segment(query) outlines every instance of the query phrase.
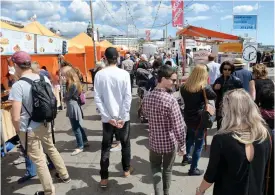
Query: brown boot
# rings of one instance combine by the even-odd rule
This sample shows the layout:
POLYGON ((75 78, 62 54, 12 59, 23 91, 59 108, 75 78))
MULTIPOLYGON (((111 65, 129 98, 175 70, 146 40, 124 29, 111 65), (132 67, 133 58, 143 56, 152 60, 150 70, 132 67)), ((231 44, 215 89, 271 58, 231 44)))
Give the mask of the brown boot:
POLYGON ((129 177, 134 171, 133 167, 130 167, 128 171, 124 172, 124 177, 129 177))
POLYGON ((108 184, 108 179, 102 179, 100 182, 100 187, 102 188, 106 188, 108 184))

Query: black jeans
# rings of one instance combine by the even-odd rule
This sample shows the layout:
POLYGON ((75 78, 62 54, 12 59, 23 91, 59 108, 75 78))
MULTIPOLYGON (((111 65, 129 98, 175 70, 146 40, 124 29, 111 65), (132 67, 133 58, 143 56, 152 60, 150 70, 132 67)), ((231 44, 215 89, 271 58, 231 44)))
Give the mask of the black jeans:
POLYGON ((162 195, 160 194, 168 195, 170 187, 172 174, 172 170, 176 156, 176 150, 173 151, 169 153, 163 154, 159 154, 151 150, 150 151, 149 156, 153 178, 154 187, 155 195, 162 195), (163 169, 161 172, 161 167, 163 163, 163 169), (161 186, 161 182, 162 180, 162 184, 161 186))
POLYGON ((121 143, 122 149, 121 148, 122 158, 122 163, 123 171, 129 171, 130 167, 131 154, 130 141, 130 121, 126 121, 122 129, 118 129, 110 124, 108 123, 103 123, 103 134, 101 152, 101 159, 100 163, 101 169, 100 171, 101 179, 108 179, 109 175, 108 171, 109 163, 110 151, 113 139, 113 135, 116 133, 118 136, 121 143))

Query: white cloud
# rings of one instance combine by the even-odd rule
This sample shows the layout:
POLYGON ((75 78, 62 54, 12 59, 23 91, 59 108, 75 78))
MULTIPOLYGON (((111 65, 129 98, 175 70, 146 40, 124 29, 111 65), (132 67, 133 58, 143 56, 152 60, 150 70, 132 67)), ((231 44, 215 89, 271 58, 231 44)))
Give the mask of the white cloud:
POLYGON ((194 17, 186 17, 186 19, 188 23, 193 22, 207 20, 211 18, 210 16, 198 16, 194 17))
POLYGON ((25 21, 29 19, 29 17, 35 14, 37 15, 37 20, 49 17, 51 17, 56 14, 62 14, 62 15, 66 14, 66 9, 65 7, 61 5, 61 2, 57 0, 53 1, 42 1, 37 0, 27 1, 21 1, 16 0, 12 1, 1 1, 1 9, 2 15, 9 16, 10 14, 15 15, 16 19, 25 21), (4 9, 13 10, 7 14, 4 9))
POLYGON ((60 15, 59 14, 55 14, 51 16, 52 17, 46 18, 50 21, 57 21, 61 19, 60 15))
POLYGON ((221 20, 233 19, 231 18, 233 18, 232 15, 227 15, 222 17, 221 16, 221 20))
POLYGON ((259 4, 257 2, 254 6, 250 5, 242 5, 236 6, 233 8, 233 12, 235 13, 239 13, 239 14, 243 13, 247 13, 250 12, 255 11, 260 8, 259 4))
POLYGON ((191 10, 197 14, 200 12, 204 12, 209 10, 211 8, 209 6, 205 4, 196 3, 192 4, 190 7, 189 5, 189 10, 191 10))
POLYGON ((20 10, 16 12, 16 18, 23 20, 24 20, 30 17, 32 15, 26 10, 20 10))
POLYGON ((216 4, 212 6, 211 5, 211 10, 217 13, 220 13, 224 12, 224 11, 221 4, 219 3, 216 4))

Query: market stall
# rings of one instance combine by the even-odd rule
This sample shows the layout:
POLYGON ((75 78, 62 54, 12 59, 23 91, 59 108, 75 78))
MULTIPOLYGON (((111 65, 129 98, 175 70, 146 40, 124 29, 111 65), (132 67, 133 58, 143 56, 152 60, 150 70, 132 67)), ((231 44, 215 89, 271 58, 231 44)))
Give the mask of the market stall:
MULTIPOLYGON (((50 74, 55 75, 59 67, 58 59, 58 55, 62 53, 62 44, 65 39, 60 37, 56 36, 50 31, 37 22, 34 22, 26 26, 22 29, 17 28, 7 24, 7 23, 1 21, 0 38, 1 48, 1 81, 3 85, 8 80, 9 76, 9 69, 14 64, 9 64, 8 59, 13 54, 18 51, 24 51, 30 54, 32 58, 32 61, 36 61, 41 66, 46 66, 50 74)), ((11 103, 7 101, 9 93, 10 86, 5 86, 1 85, 1 131, 2 143, 6 143, 10 139, 16 135, 13 125, 12 125, 10 109, 11 109, 11 103)))

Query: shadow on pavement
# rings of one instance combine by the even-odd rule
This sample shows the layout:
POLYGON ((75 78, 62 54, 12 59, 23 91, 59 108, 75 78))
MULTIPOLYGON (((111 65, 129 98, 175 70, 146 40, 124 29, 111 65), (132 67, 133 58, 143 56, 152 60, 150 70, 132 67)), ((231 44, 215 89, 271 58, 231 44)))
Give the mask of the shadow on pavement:
MULTIPOLYGON (((64 153, 62 152, 68 153, 72 153, 76 147, 77 145, 76 140, 71 140, 73 141, 60 141, 56 142, 56 148, 58 148, 59 153, 64 153)), ((89 147, 85 147, 84 150, 84 152, 96 152, 100 150, 101 150, 101 141, 88 141, 89 145, 89 147)))
MULTIPOLYGON (((74 194, 86 195, 90 194, 95 195, 135 195, 139 194, 142 195, 146 195, 143 193, 139 193, 127 192, 127 190, 131 190, 134 186, 130 183, 124 184, 119 185, 117 181, 113 179, 109 180, 108 188, 104 189, 101 189, 98 182, 91 176, 93 175, 97 175, 99 174, 99 170, 92 168, 82 168, 67 166, 68 171, 72 180, 79 180, 83 182, 74 185, 71 190, 66 193, 66 195, 76 195, 74 194)), ((118 174, 114 172, 110 172, 109 174, 111 178, 112 177, 118 174)))

